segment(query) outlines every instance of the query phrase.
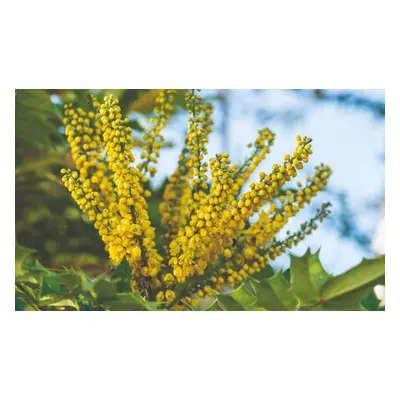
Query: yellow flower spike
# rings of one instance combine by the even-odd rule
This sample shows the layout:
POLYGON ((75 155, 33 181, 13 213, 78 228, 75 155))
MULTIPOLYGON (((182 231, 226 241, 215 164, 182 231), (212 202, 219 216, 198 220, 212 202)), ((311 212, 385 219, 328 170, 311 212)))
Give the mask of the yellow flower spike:
POLYGON ((154 109, 155 116, 151 120, 152 125, 144 136, 145 143, 143 152, 141 154, 141 158, 143 162, 139 164, 137 168, 141 172, 143 177, 148 173, 153 177, 157 170, 149 164, 153 163, 156 164, 158 160, 160 149, 165 139, 161 134, 161 131, 165 128, 166 124, 172 113, 173 109, 173 102, 176 91, 171 89, 167 90, 161 89, 155 100, 157 105, 154 109))
POLYGON ((188 177, 193 178, 191 183, 192 189, 192 195, 194 206, 199 203, 201 199, 205 197, 205 193, 204 188, 206 187, 208 164, 203 160, 207 152, 206 145, 208 141, 208 136, 211 131, 211 127, 213 123, 211 116, 213 110, 211 104, 203 104, 201 96, 195 95, 194 90, 185 94, 186 105, 189 115, 187 133, 187 137, 185 145, 187 148, 187 154, 184 166, 188 169, 188 177))
POLYGON ((268 129, 262 129, 258 131, 258 136, 254 144, 254 151, 237 170, 235 176, 235 180, 240 183, 235 187, 233 194, 235 197, 239 192, 242 187, 249 178, 253 172, 265 158, 274 143, 275 139, 275 134, 268 129))
MULTIPOLYGON (((213 241, 213 238, 218 234, 220 222, 223 218, 225 209, 232 201, 231 189, 233 184, 233 175, 234 171, 230 164, 229 154, 217 154, 215 159, 210 159, 210 164, 212 177, 212 181, 210 194, 201 200, 197 207, 192 213, 191 219, 189 225, 193 227, 186 227, 183 233, 189 239, 188 243, 181 247, 178 262, 173 268, 182 268, 183 274, 183 279, 190 277, 195 271, 198 275, 202 275, 210 260, 223 251, 220 241, 213 241), (199 225, 198 221, 202 221, 199 225)), ((170 243, 170 255, 175 254, 176 245, 174 241, 170 243)))
POLYGON ((283 241, 279 241, 274 238, 271 243, 266 249, 265 254, 273 260, 278 257, 285 252, 288 248, 292 248, 293 245, 296 245, 308 235, 310 235, 317 227, 316 221, 322 222, 330 213, 329 209, 331 205, 330 203, 325 203, 321 205, 321 209, 317 210, 316 215, 309 220, 301 224, 301 229, 291 234, 290 235, 290 231, 287 236, 283 241))

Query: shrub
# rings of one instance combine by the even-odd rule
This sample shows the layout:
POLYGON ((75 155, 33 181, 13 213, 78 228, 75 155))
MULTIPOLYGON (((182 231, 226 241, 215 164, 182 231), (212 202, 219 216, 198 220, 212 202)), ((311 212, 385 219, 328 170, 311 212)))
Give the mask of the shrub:
MULTIPOLYGON (((360 302, 375 284, 383 279, 383 259, 366 262, 341 277, 332 277, 322 268, 317 255, 307 252, 303 258, 292 257, 290 276, 279 271, 275 275, 269 263, 305 238, 330 214, 330 203, 323 203, 311 219, 302 223, 296 232, 287 231, 284 240, 277 239, 287 223, 327 185, 332 170, 324 164, 318 165, 304 183, 297 182, 297 189, 284 187, 294 179, 312 154, 311 138, 298 136, 292 153, 284 155, 282 162, 274 165, 269 173, 260 172, 258 179, 246 186, 253 172, 267 156, 275 139, 275 134, 268 129, 260 129, 254 143, 248 145, 252 152, 241 165, 232 164, 228 153, 217 154, 207 162, 207 142, 212 129, 212 106, 206 103, 194 89, 185 96, 188 118, 187 137, 176 168, 166 184, 160 209, 163 234, 157 232, 149 216, 148 202, 153 194, 148 180, 156 174, 156 166, 164 140, 162 133, 173 111, 175 90, 160 90, 151 124, 143 138, 140 162, 136 162, 132 152, 134 144, 128 118, 123 117, 118 99, 107 95, 101 103, 92 95, 89 109, 65 105, 64 125, 76 169, 62 169, 64 184, 81 210, 97 230, 116 269, 111 280, 101 277, 93 283, 80 272, 63 271, 64 275, 79 286, 67 290, 75 295, 68 305, 58 302, 56 307, 99 309, 238 310, 353 309, 360 309, 360 302)), ((29 267, 45 280, 58 281, 37 264, 29 267)), ((60 302, 65 301, 64 290, 52 293, 60 302)))

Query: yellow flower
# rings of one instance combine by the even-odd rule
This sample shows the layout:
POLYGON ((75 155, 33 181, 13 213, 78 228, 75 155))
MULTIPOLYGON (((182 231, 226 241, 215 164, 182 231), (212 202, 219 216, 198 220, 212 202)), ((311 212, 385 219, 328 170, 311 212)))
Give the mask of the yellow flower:
POLYGON ((156 301, 161 302, 164 300, 165 296, 163 291, 161 291, 157 293, 156 297, 156 301))
POLYGON ((165 293, 165 297, 168 302, 171 302, 175 299, 176 295, 175 297, 175 292, 171 290, 167 290, 165 293))
POLYGON ((232 253, 230 249, 225 249, 224 251, 224 255, 226 258, 230 258, 232 257, 232 253))

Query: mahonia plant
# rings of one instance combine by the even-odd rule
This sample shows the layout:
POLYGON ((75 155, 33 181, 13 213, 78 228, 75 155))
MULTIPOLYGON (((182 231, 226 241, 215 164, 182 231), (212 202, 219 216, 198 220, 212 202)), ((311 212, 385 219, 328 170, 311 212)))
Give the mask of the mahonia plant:
POLYGON ((317 221, 323 221, 329 214, 329 203, 322 204, 314 217, 302 224, 297 232, 287 231, 283 241, 277 238, 287 223, 327 185, 331 170, 324 164, 316 166, 313 176, 309 176, 304 185, 298 181, 296 189, 285 189, 284 185, 294 179, 312 154, 311 138, 297 136, 294 151, 290 154, 285 154, 281 163, 273 165, 269 173, 261 172, 255 181, 246 186, 251 175, 267 156, 275 140, 275 134, 268 129, 259 130, 250 156, 240 165, 233 164, 228 153, 217 154, 207 162, 207 142, 212 129, 212 106, 204 101, 197 90, 189 90, 185 97, 188 116, 187 136, 176 169, 168 179, 160 206, 161 223, 165 230, 162 246, 156 247, 156 232, 149 217, 147 200, 152 194, 147 180, 155 175, 157 162, 164 142, 162 132, 172 114, 175 90, 160 90, 149 127, 142 140, 141 162, 137 163, 132 152, 134 141, 128 118, 124 118, 118 99, 107 95, 102 103, 92 96, 90 111, 66 103, 63 123, 76 167, 74 171, 62 169, 63 182, 82 211, 97 230, 114 265, 118 265, 125 259, 132 271, 131 289, 148 300, 158 302, 171 310, 183 310, 195 306, 200 298, 233 289, 248 277, 261 272, 270 262, 297 244, 317 228, 317 221))

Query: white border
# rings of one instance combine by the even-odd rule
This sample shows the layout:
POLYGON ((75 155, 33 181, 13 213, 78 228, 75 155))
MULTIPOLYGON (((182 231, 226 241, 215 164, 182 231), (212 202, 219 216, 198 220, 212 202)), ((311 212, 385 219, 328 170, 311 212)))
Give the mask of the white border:
POLYGON ((2 149, 1 166, 3 184, 2 207, 2 273, 0 296, 2 312, 2 398, 41 398, 54 395, 57 399, 122 397, 171 399, 231 398, 386 399, 399 398, 393 386, 395 368, 387 367, 389 356, 398 363, 399 270, 398 169, 400 90, 395 84, 399 69, 397 59, 397 14, 388 2, 308 2, 204 1, 191 3, 187 1, 113 2, 71 0, 58 6, 54 1, 16 2, 6 4, 0 29, 5 45, 2 78, 9 88, 1 90, 2 149), (386 88, 386 187, 387 311, 383 313, 68 313, 14 313, 12 284, 14 209, 14 145, 14 88, 84 87, 137 88, 189 86, 205 88, 386 88))

